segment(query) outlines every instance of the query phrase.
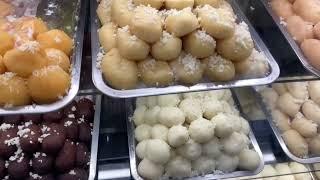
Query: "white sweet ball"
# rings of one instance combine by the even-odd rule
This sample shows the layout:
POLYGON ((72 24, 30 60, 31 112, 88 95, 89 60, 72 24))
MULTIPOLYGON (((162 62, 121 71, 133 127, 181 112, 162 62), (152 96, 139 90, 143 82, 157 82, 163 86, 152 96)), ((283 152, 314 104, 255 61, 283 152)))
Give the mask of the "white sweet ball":
POLYGON ((149 125, 153 125, 158 123, 159 115, 161 108, 159 106, 156 106, 152 107, 146 110, 144 114, 144 123, 148 124, 149 125))
POLYGON ((165 141, 158 139, 149 139, 146 145, 146 158, 147 158, 155 163, 159 164, 163 164, 167 163, 170 157, 170 147, 165 141))
POLYGON ((179 108, 175 107, 163 107, 160 112, 159 115, 159 122, 162 124, 168 126, 166 127, 171 127, 175 125, 183 124, 185 122, 185 118, 184 114, 179 108))
POLYGON ((184 112, 186 119, 187 122, 190 123, 195 120, 201 117, 202 117, 202 115, 201 100, 197 99, 189 98, 182 100, 180 104, 179 103, 179 108, 184 112))
MULTIPOLYGON (((278 174, 274 167, 270 165, 265 165, 263 170, 262 170, 261 174, 263 177, 272 176, 277 176, 278 174)), ((273 178, 272 180, 277 180, 277 178, 273 178)))
POLYGON ((146 100, 146 106, 149 108, 151 108, 158 105, 158 100, 157 96, 150 96, 148 97, 144 97, 146 98, 145 102, 146 100))
POLYGON ((188 160, 180 156, 176 156, 176 157, 170 160, 167 164, 165 168, 166 174, 167 176, 176 178, 189 177, 191 174, 191 162, 188 160))
POLYGON ((168 131, 169 131, 167 127, 161 124, 157 124, 153 126, 151 130, 151 135, 152 139, 161 139, 165 141, 169 140, 168 139, 168 131))
POLYGON ((160 165, 156 164, 149 160, 145 158, 139 163, 138 167, 138 171, 139 175, 143 177, 143 178, 150 179, 161 179, 159 178, 163 175, 164 169, 164 167, 160 165))
POLYGON ((202 148, 200 144, 196 142, 191 139, 189 139, 184 145, 180 146, 177 150, 180 155, 190 160, 194 160, 201 156, 202 150, 202 148))
POLYGON ((140 141, 148 139, 152 138, 151 137, 151 126, 150 126, 146 124, 143 124, 139 125, 137 128, 136 126, 135 132, 134 130, 136 140, 140 142, 140 141))
POLYGON ((158 96, 158 102, 159 106, 164 107, 174 107, 178 105, 180 101, 180 98, 178 94, 173 94, 171 95, 164 95, 158 96))
POLYGON ((204 114, 203 114, 205 118, 210 119, 217 115, 218 113, 223 112, 224 112, 224 108, 222 103, 220 103, 220 101, 213 99, 207 99, 209 100, 205 100, 203 104, 203 108, 204 114))
POLYGON ((145 97, 140 97, 136 99, 136 108, 140 107, 141 106, 146 106, 147 108, 147 98, 145 97))
POLYGON ((253 171, 257 169, 259 166, 261 160, 260 159, 259 154, 255 151, 249 149, 245 149, 241 151, 239 155, 239 166, 241 169, 253 171))
POLYGON ((190 93, 185 93, 183 94, 183 98, 187 99, 188 98, 197 99, 201 100, 205 97, 205 93, 201 92, 192 92, 190 93))
POLYGON ((250 131, 250 126, 247 120, 241 117, 240 116, 241 126, 241 132, 245 134, 246 135, 248 135, 250 131))
POLYGON ((221 152, 223 147, 222 146, 218 138, 215 137, 213 138, 208 142, 204 144, 203 144, 202 148, 203 154, 211 158, 215 159, 221 155, 223 153, 221 152))
POLYGON ((222 154, 222 155, 218 157, 217 162, 217 170, 219 170, 225 172, 233 172, 237 167, 239 163, 239 158, 236 156, 230 156, 226 154, 222 154))
POLYGON ((200 143, 205 143, 209 141, 214 135, 214 130, 215 126, 214 123, 210 122, 210 121, 203 118, 199 118, 198 120, 192 121, 189 127, 189 133, 192 139, 197 142, 200 143))
POLYGON ((139 142, 136 147, 136 154, 140 159, 144 159, 144 158, 146 154, 146 145, 148 140, 144 140, 140 142, 139 142))
POLYGON ((218 137, 223 138, 229 136, 234 130, 233 126, 233 122, 229 117, 229 116, 224 113, 219 113, 210 120, 215 123, 215 135, 218 137))
POLYGON ((224 149, 224 151, 228 154, 233 155, 237 155, 245 148, 247 143, 246 144, 245 140, 241 134, 237 132, 233 132, 230 136, 223 139, 222 138, 222 142, 224 149))
POLYGON ((216 164, 214 160, 209 157, 203 156, 200 157, 194 161, 192 162, 192 166, 193 170, 195 170, 199 175, 203 175, 214 171, 215 169, 215 164, 216 164))
POLYGON ((168 136, 168 142, 172 147, 176 147, 180 146, 184 144, 188 141, 189 137, 189 134, 187 128, 181 125, 175 125, 177 126, 173 126, 169 129, 168 136))
POLYGON ((240 118, 239 115, 233 114, 227 114, 227 115, 229 119, 229 122, 230 120, 233 124, 233 130, 237 132, 241 132, 242 128, 241 116, 240 118))
MULTIPOLYGON (((303 172, 307 172, 308 170, 306 166, 302 164, 295 162, 290 162, 289 164, 290 170, 291 168, 292 173, 298 173, 300 174, 295 174, 294 176, 296 180, 311 180, 312 178, 309 174, 305 173, 300 173, 303 172)), ((315 167, 316 170, 320 170, 319 169, 315 167)))
POLYGON ((147 110, 146 106, 140 106, 136 108, 133 115, 133 120, 136 126, 138 126, 144 123, 144 119, 145 111, 147 110))

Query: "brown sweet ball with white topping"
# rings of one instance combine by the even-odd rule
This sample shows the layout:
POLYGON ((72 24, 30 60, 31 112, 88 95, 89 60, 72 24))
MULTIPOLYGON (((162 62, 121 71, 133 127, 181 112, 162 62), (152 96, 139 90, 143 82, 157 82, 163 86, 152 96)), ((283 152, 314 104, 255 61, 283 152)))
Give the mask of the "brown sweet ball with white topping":
POLYGON ((77 112, 78 108, 77 106, 78 106, 76 101, 74 99, 73 101, 63 108, 63 112, 64 116, 68 117, 69 114, 75 114, 77 112))
POLYGON ((53 123, 48 126, 44 125, 43 126, 41 129, 42 130, 42 134, 40 138, 39 139, 40 143, 42 143, 42 151, 46 153, 52 154, 56 154, 63 146, 66 138, 66 133, 63 125, 54 123, 53 123))
POLYGON ((18 134, 20 138, 20 144, 21 148, 24 152, 31 153, 32 153, 38 150, 40 146, 38 139, 42 134, 41 135, 41 130, 38 125, 34 124, 29 123, 31 122, 26 122, 23 126, 19 126, 20 130, 19 128, 18 134))
POLYGON ((4 176, 6 175, 6 171, 5 162, 6 164, 5 159, 4 161, 1 157, 0 160, 0 178, 4 178, 4 176))
POLYGON ((66 118, 62 120, 61 123, 65 128, 66 132, 66 138, 75 141, 78 139, 78 135, 79 133, 77 121, 75 118, 66 118))
POLYGON ((86 144, 90 144, 92 136, 91 132, 91 128, 89 124, 84 122, 82 122, 78 125, 79 131, 79 141, 86 143, 86 144))
POLYGON ((235 69, 234 64, 230 61, 218 55, 215 55, 208 58, 206 58, 204 63, 206 64, 205 74, 210 80, 214 82, 217 81, 229 81, 234 79, 235 75, 235 69))
POLYGON ((28 85, 29 91, 31 96, 34 101, 40 104, 45 104, 54 102, 62 98, 68 91, 70 87, 70 83, 71 79, 69 74, 64 71, 63 69, 58 66, 50 66, 34 71, 30 77, 28 79, 28 85))
POLYGON ((52 172, 53 169, 54 157, 52 157, 52 156, 42 152, 37 152, 33 154, 33 158, 31 159, 32 165, 32 166, 34 173, 41 174, 39 175, 46 174, 52 172))
POLYGON ((57 179, 60 180, 87 180, 88 178, 88 174, 86 170, 84 169, 78 168, 74 168, 76 169, 73 169, 66 173, 58 175, 57 179))
POLYGON ((10 124, 19 125, 22 120, 22 116, 20 115, 7 115, 9 116, 4 116, 3 119, 3 123, 10 124))
POLYGON ((68 171, 73 168, 76 162, 76 144, 73 142, 69 140, 65 141, 64 145, 58 154, 55 160, 55 168, 60 172, 64 172, 68 171))
POLYGON ((12 73, 6 73, 0 75, 0 106, 9 108, 13 106, 17 106, 26 105, 31 103, 31 98, 29 94, 29 91, 23 79, 12 73))
POLYGON ((46 57, 48 61, 48 66, 53 65, 57 65, 61 67, 64 71, 68 73, 70 69, 70 60, 68 56, 62 51, 58 49, 53 48, 52 48, 45 49, 45 51, 46 57))
POLYGON ((4 55, 6 52, 14 47, 14 40, 10 34, 4 31, 1 31, 0 29, 0 43, 1 41, 0 48, 0 56, 4 56, 4 55))
POLYGON ((12 125, 3 123, 0 127, 2 133, 0 133, 0 157, 8 158, 12 155, 13 155, 17 148, 16 145, 18 143, 18 139, 17 134, 18 129, 12 125))
POLYGON ((27 114, 23 115, 23 121, 26 122, 30 121, 35 124, 40 124, 42 122, 42 118, 41 114, 27 114))
POLYGON ((143 5, 147 6, 149 5, 154 8, 156 9, 160 9, 163 5, 165 0, 133 0, 133 3, 136 5, 143 5))
POLYGON ((43 120, 48 123, 59 123, 61 119, 62 119, 64 114, 62 109, 61 109, 59 110, 58 110, 51 112, 43 114, 43 120))
POLYGON ((30 167, 29 163, 29 159, 25 156, 22 155, 22 152, 21 154, 11 160, 9 160, 8 171, 9 176, 14 179, 26 179, 29 175, 30 167))
POLYGON ((200 30, 197 30, 193 32, 184 37, 183 42, 183 46, 185 51, 193 56, 197 58, 205 58, 210 56, 213 55, 214 52, 216 47, 216 41, 209 35, 204 31, 200 30))
POLYGON ((83 143, 77 143, 76 146, 77 150, 76 155, 76 166, 85 168, 88 167, 90 159, 90 152, 87 146, 83 143))
POLYGON ((94 115, 94 104, 92 100, 85 98, 81 99, 80 99, 77 104, 78 108, 78 109, 75 114, 76 114, 77 119, 78 118, 83 118, 89 122, 92 122, 94 115))
POLYGON ((55 178, 53 174, 49 174, 41 175, 35 174, 31 172, 28 174, 30 175, 28 179, 26 180, 55 180, 55 178))

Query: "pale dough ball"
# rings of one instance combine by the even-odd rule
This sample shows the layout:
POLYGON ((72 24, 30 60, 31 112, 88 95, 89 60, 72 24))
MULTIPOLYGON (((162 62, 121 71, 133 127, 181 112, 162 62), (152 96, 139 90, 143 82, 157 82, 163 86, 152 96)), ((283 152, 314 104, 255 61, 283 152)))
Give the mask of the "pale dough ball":
POLYGON ((277 103, 277 101, 279 97, 278 93, 273 89, 275 88, 271 88, 267 87, 263 89, 260 92, 261 96, 262 95, 264 103, 265 102, 269 109, 274 109, 276 107, 277 103))
POLYGON ((200 19, 200 24, 201 26, 208 34, 217 39, 223 39, 231 37, 234 33, 235 29, 235 19, 232 13, 229 11, 225 9, 219 8, 219 9, 212 7, 208 5, 206 5, 200 8, 199 8, 197 12, 200 19))
POLYGON ((316 69, 320 69, 320 64, 318 60, 320 56, 320 52, 318 50, 320 47, 320 40, 316 39, 306 39, 302 42, 301 47, 301 48, 303 52, 310 64, 316 68, 316 69))
POLYGON ((278 98, 277 102, 277 106, 281 111, 285 113, 291 117, 293 117, 299 112, 301 105, 304 102, 301 100, 296 99, 289 93, 285 93, 278 98))
POLYGON ((139 72, 140 72, 142 81, 148 86, 167 86, 173 82, 174 78, 173 72, 167 62, 159 61, 157 61, 153 59, 146 59, 138 64, 139 72))
POLYGON ((232 121, 233 125, 233 127, 234 131, 239 132, 243 131, 242 130, 242 117, 238 117, 240 116, 236 114, 227 114, 227 117, 228 115, 230 121, 232 121))
POLYGON ((119 51, 116 49, 111 49, 103 58, 101 64, 101 69, 104 77, 107 82, 113 87, 117 89, 131 89, 135 87, 138 82, 138 70, 137 65, 133 62, 121 57, 119 51))
POLYGON ((282 95, 287 92, 288 92, 288 90, 285 84, 286 83, 274 83, 273 85, 272 83, 272 88, 278 93, 276 94, 282 95))
POLYGON ((170 177, 179 178, 185 177, 189 177, 191 174, 191 162, 188 160, 180 156, 176 156, 167 163, 165 169, 166 173, 164 173, 170 177))
POLYGON ((246 23, 242 22, 237 25, 236 26, 235 31, 233 36, 225 39, 219 40, 217 42, 217 52, 222 56, 227 59, 229 59, 236 62, 242 61, 249 57, 251 54, 254 48, 254 44, 248 27, 246 23))
POLYGON ((102 46, 104 51, 107 52, 111 50, 112 49, 117 47, 116 26, 112 23, 108 23, 104 25, 98 30, 99 43, 100 41, 101 46, 102 46))
POLYGON ((31 99, 29 91, 25 83, 24 79, 12 73, 6 72, 8 73, 0 74, 0 105, 1 107, 5 106, 6 107, 19 106, 26 105, 31 103, 31 99))
POLYGON ((214 171, 215 170, 215 166, 216 164, 214 160, 209 158, 210 157, 202 156, 200 157, 194 161, 192 163, 192 169, 194 170, 201 175, 203 175, 214 171))
POLYGON ((223 113, 219 113, 210 120, 215 123, 215 136, 222 138, 229 136, 234 130, 233 126, 233 122, 230 118, 229 120, 229 116, 223 113))
POLYGON ((295 98, 303 100, 307 100, 309 98, 308 87, 308 82, 289 82, 291 83, 286 83, 287 88, 290 94, 295 98))
POLYGON ((186 54, 182 53, 178 58, 170 63, 170 65, 174 73, 176 80, 177 80, 182 83, 187 84, 195 84, 199 82, 202 78, 202 77, 204 70, 203 66, 200 60, 196 58, 189 54, 186 54))
POLYGON ((133 116, 133 120, 136 126, 138 126, 144 123, 144 119, 145 113, 147 109, 146 106, 142 105, 144 106, 140 106, 135 109, 133 116))
POLYGON ((182 49, 182 40, 172 35, 165 31, 163 31, 162 38, 161 36, 160 40, 152 45, 151 52, 152 55, 155 59, 165 61, 169 61, 173 60, 179 56, 182 49))
POLYGON ((188 141, 189 137, 188 129, 185 127, 181 125, 175 125, 177 126, 173 126, 169 129, 168 136, 168 142, 170 146, 174 147, 178 147, 184 144, 188 141))
POLYGON ((260 159, 259 154, 255 151, 249 149, 245 149, 241 151, 239 155, 239 167, 242 169, 253 171, 257 169, 259 167, 261 159, 260 161, 260 159))
POLYGON ((214 52, 216 47, 216 41, 209 35, 204 31, 200 30, 197 30, 189 34, 183 38, 183 46, 185 51, 193 56, 197 58, 205 58, 210 56, 213 55, 214 52))
POLYGON ((300 173, 300 174, 294 174, 295 179, 298 180, 309 180, 314 179, 307 173, 305 173, 301 174, 300 172, 307 172, 309 171, 307 167, 305 167, 305 165, 295 162, 290 162, 289 164, 290 170, 291 168, 292 173, 300 173))
MULTIPOLYGON (((275 176, 279 175, 278 174, 276 170, 275 170, 273 166, 269 165, 265 165, 261 173, 262 177, 275 176)), ((269 177, 270 180, 277 180, 277 178, 270 179, 269 177)))
POLYGON ((177 94, 173 94, 171 95, 164 95, 158 96, 158 102, 159 106, 164 107, 175 107, 179 104, 180 100, 180 96, 177 94))
POLYGON ((49 66, 34 71, 31 76, 29 76, 27 84, 30 94, 33 100, 34 101, 40 104, 44 104, 51 103, 57 101, 67 93, 70 87, 70 79, 71 81, 70 75, 63 70, 63 69, 58 66, 49 66))
POLYGON ((299 16, 293 15, 295 16, 288 17, 286 21, 286 27, 288 31, 295 41, 297 41, 299 44, 303 42, 304 39, 309 39, 313 38, 313 25, 305 21, 299 16))
POLYGON ((225 172, 233 172, 237 167, 239 163, 239 158, 236 156, 230 156, 226 154, 223 154, 217 158, 217 168, 216 166, 217 170, 219 170, 225 172))
POLYGON ((139 142, 136 147, 136 155, 139 157, 137 158, 144 159, 146 155, 146 145, 148 141, 149 140, 144 140, 140 142, 139 142))
POLYGON ((158 164, 154 163, 151 161, 145 158, 139 163, 138 167, 138 171, 139 175, 143 177, 143 178, 150 179, 160 179, 163 174, 164 170, 164 167, 158 164))
POLYGON ((221 141, 224 148, 224 150, 226 153, 235 156, 233 155, 238 155, 245 147, 246 143, 244 138, 242 138, 241 134, 237 132, 233 132, 230 136, 222 139, 221 141))
POLYGON ((249 120, 247 120, 242 117, 239 118, 241 122, 241 132, 246 135, 248 135, 250 133, 250 129, 251 129, 249 124, 248 121, 249 120))
POLYGON ((307 119, 299 112, 300 113, 297 113, 296 117, 292 120, 291 125, 292 129, 294 129, 301 135, 306 138, 310 138, 316 136, 317 134, 317 129, 318 125, 312 121, 307 119))
POLYGON ((111 1, 107 0, 101 0, 99 5, 98 6, 96 11, 99 19, 102 25, 103 23, 103 25, 109 23, 111 20, 111 1))
POLYGON ((200 157, 202 152, 202 148, 200 144, 196 142, 191 139, 189 139, 184 145, 180 146, 177 150, 180 155, 190 160, 195 160, 200 157))
POLYGON ((189 127, 189 133, 192 139, 197 142, 200 143, 205 143, 209 141, 214 136, 214 132, 215 124, 203 118, 199 118, 198 120, 192 121, 189 127))
POLYGON ((288 130, 282 134, 284 141, 291 153, 299 157, 304 157, 308 155, 308 145, 306 141, 297 131, 293 130, 288 130))
POLYGON ((171 127, 175 125, 179 125, 184 123, 185 122, 185 118, 184 114, 179 108, 175 107, 163 107, 159 113, 159 122, 164 125, 168 127, 171 127))
MULTIPOLYGON (((181 37, 187 35, 199 27, 197 26, 199 26, 197 17, 192 12, 190 8, 186 8, 180 11, 175 10, 171 10, 169 14, 165 20, 165 27, 168 32, 176 36, 177 37, 181 37)), ((183 1, 178 1, 181 2, 183 1)))
MULTIPOLYGON (((164 141, 168 141, 168 134, 169 130, 166 126, 159 124, 157 124, 153 126, 151 130, 151 135, 152 139, 162 139, 164 141)), ((169 143, 170 145, 170 140, 169 143)))
POLYGON ((211 5, 210 6, 218 8, 222 1, 225 1, 223 0, 194 0, 195 2, 195 6, 207 5, 211 5))
POLYGON ((147 6, 149 5, 154 8, 157 9, 159 9, 163 6, 164 0, 133 0, 133 3, 136 5, 143 5, 147 6))
POLYGON ((123 27, 129 25, 131 21, 133 14, 131 5, 128 3, 131 3, 127 0, 113 0, 111 3, 111 13, 112 19, 118 26, 123 27))
POLYGON ((147 106, 147 97, 139 97, 137 98, 136 99, 136 108, 140 107, 141 106, 147 106))
POLYGON ((150 49, 149 45, 145 42, 133 35, 131 35, 129 30, 128 26, 126 26, 117 30, 117 46, 122 57, 126 58, 126 59, 138 61, 144 60, 148 56, 150 49))
MULTIPOLYGON (((291 170, 290 169, 290 168, 287 163, 280 163, 282 164, 277 164, 276 163, 275 168, 279 175, 282 174, 280 175, 285 174, 292 174, 291 170)), ((281 179, 291 180, 295 180, 294 176, 292 175, 287 175, 285 176, 280 176, 281 179)))
POLYGON ((152 125, 157 124, 159 119, 159 115, 161 108, 159 106, 155 106, 153 107, 152 107, 146 110, 144 114, 144 123, 149 124, 147 125, 152 125))
POLYGON ((219 113, 222 112, 224 112, 225 108, 224 110, 223 102, 222 104, 219 100, 211 99, 209 99, 204 101, 202 107, 203 105, 203 116, 207 119, 211 119, 219 113))
POLYGON ((306 118, 315 122, 318 124, 320 124, 320 107, 315 103, 311 100, 307 100, 302 106, 302 111, 306 118))
POLYGON ((145 6, 138 6, 134 11, 132 19, 130 25, 130 31, 139 38, 147 42, 148 43, 152 43, 156 42, 161 39, 162 33, 162 24, 160 15, 159 15, 157 10, 151 7, 145 6))
POLYGON ((150 97, 145 97, 146 99, 146 106, 149 108, 151 108, 158 105, 158 100, 157 96, 148 96, 150 97))
POLYGON ((296 13, 294 13, 292 4, 286 0, 272 0, 270 3, 271 6, 273 10, 278 16, 279 17, 286 19, 287 18, 294 15, 296 13))
POLYGON ((160 164, 164 164, 168 162, 170 157, 170 147, 165 141, 158 139, 149 139, 146 145, 146 158, 147 158, 155 163, 160 164))
POLYGON ((320 81, 310 81, 309 84, 308 89, 311 100, 312 100, 319 105, 320 105, 320 95, 319 91, 320 87, 320 81))
POLYGON ((314 137, 313 137, 308 144, 309 145, 309 149, 312 154, 315 155, 319 155, 320 153, 320 136, 318 135, 314 137))
POLYGON ((138 126, 137 126, 135 130, 134 131, 135 137, 138 142, 152 138, 151 137, 151 126, 150 126, 146 124, 142 124, 138 126))
POLYGON ((295 0, 293 7, 294 12, 300 16, 306 21, 311 22, 314 24, 318 23, 320 20, 320 5, 319 1, 315 0, 295 0))
POLYGON ((222 57, 218 55, 215 55, 205 59, 206 68, 205 71, 205 75, 212 81, 214 82, 219 81, 229 81, 234 79, 235 77, 235 68, 233 63, 229 60, 225 59, 222 57))
POLYGON ((57 49, 51 48, 47 48, 49 49, 45 49, 45 53, 47 60, 47 64, 48 66, 53 65, 57 65, 61 67, 65 72, 69 73, 70 71, 70 60, 68 56, 62 51, 57 49))
POLYGON ((275 109, 273 110, 272 111, 272 115, 271 113, 274 122, 278 129, 282 132, 284 132, 291 129, 291 126, 290 121, 291 123, 289 116, 288 116, 279 110, 275 109))
POLYGON ((188 7, 192 8, 194 4, 194 0, 165 0, 165 5, 166 9, 175 9, 180 10, 188 7))
POLYGON ((219 157, 222 153, 222 151, 221 153, 223 146, 222 148, 222 144, 221 144, 219 139, 215 137, 213 137, 210 141, 204 144, 203 144, 202 148, 203 154, 213 159, 215 159, 219 157))
POLYGON ((190 123, 195 120, 201 117, 202 117, 202 113, 201 102, 199 99, 188 98, 183 100, 182 100, 180 104, 179 103, 179 107, 183 112, 186 118, 186 122, 189 123, 190 123))
POLYGON ((0 74, 2 74, 6 72, 6 68, 4 64, 2 56, 0 54, 0 74))

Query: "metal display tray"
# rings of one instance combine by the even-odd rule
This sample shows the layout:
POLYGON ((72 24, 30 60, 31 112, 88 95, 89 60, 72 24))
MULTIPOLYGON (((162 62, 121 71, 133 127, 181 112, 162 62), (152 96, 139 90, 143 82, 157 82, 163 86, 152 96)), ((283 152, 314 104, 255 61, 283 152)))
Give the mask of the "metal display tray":
MULTIPOLYGON (((133 120, 130 119, 133 115, 135 107, 135 98, 131 98, 133 99, 126 99, 126 110, 127 122, 128 142, 129 152, 130 164, 130 168, 132 177, 137 180, 142 180, 143 178, 139 175, 137 170, 138 164, 138 159, 136 155, 136 144, 137 144, 135 139, 134 132, 135 126, 133 120)), ((259 154, 260 162, 259 167, 254 171, 236 171, 231 173, 221 174, 208 174, 201 176, 197 176, 186 178, 187 179, 193 179, 191 180, 197 179, 201 180, 206 179, 222 179, 239 177, 248 176, 252 176, 256 175, 262 171, 264 167, 264 160, 262 152, 254 135, 252 131, 252 129, 250 129, 249 136, 249 138, 251 142, 251 148, 252 148, 259 154)), ((240 110, 238 101, 233 92, 233 97, 235 105, 238 110, 240 110)), ((242 112, 240 111, 239 111, 241 116, 242 116, 242 112)))
MULTIPOLYGON (((75 27, 75 30, 73 38, 74 43, 74 47, 72 55, 70 59, 71 63, 71 73, 70 71, 71 79, 71 85, 69 90, 66 96, 56 102, 49 104, 40 105, 36 104, 9 108, 0 108, 0 115, 26 114, 30 114, 43 113, 54 111, 63 107, 70 103, 76 96, 79 90, 80 78, 81 65, 82 57, 83 42, 85 22, 87 8, 87 4, 85 0, 74 0, 78 2, 77 3, 78 8, 74 9, 75 14, 77 14, 75 20, 78 20, 68 25, 71 27, 75 27)), ((59 9, 62 11, 66 10, 70 11, 70 9, 59 9)), ((65 6, 61 6, 62 8, 65 6)), ((69 7, 64 7, 67 8, 69 7)), ((59 22, 62 23, 64 22, 59 22)))
POLYGON ((271 1, 269 0, 261 0, 262 3, 271 17, 272 17, 274 21, 284 36, 287 41, 290 45, 300 61, 305 68, 306 69, 310 72, 319 77, 320 77, 320 70, 319 70, 315 68, 309 63, 307 59, 304 55, 301 49, 287 30, 285 26, 281 23, 280 17, 278 17, 272 9, 269 3, 271 1))
POLYGON ((103 93, 109 96, 119 98, 125 98, 156 95, 177 93, 199 91, 211 90, 238 87, 260 85, 268 84, 276 80, 280 74, 280 70, 278 65, 273 57, 249 21, 241 10, 236 1, 237 0, 229 0, 229 1, 238 17, 238 21, 243 21, 248 24, 250 32, 255 44, 255 48, 260 52, 264 53, 268 61, 270 72, 266 77, 260 78, 235 80, 227 82, 213 82, 205 81, 192 86, 177 85, 173 85, 168 87, 158 88, 154 87, 152 88, 148 88, 141 84, 138 88, 130 90, 120 90, 114 89, 105 82, 101 71, 98 66, 97 58, 100 51, 100 45, 97 30, 101 25, 98 18, 96 13, 97 5, 97 1, 91 1, 91 33, 92 55, 92 75, 93 81, 96 87, 103 93))
POLYGON ((276 138, 278 141, 282 149, 287 156, 294 161, 305 164, 308 164, 320 162, 320 156, 316 157, 317 156, 313 156, 306 158, 302 158, 298 157, 291 153, 284 141, 284 140, 282 137, 281 133, 273 120, 270 109, 267 106, 264 102, 262 97, 260 93, 259 94, 258 89, 257 87, 253 87, 252 90, 261 108, 265 114, 268 121, 276 138))

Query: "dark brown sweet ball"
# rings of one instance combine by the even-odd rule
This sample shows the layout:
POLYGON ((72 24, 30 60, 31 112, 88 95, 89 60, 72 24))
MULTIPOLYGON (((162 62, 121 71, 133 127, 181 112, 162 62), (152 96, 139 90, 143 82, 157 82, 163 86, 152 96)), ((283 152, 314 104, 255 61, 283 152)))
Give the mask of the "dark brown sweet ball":
POLYGON ((2 157, 6 159, 13 155, 17 148, 16 145, 18 138, 17 133, 18 129, 12 125, 8 124, 3 124, 1 125, 2 129, 0 135, 0 157, 2 157), (6 128, 3 126, 6 125, 6 128))
POLYGON ((66 172, 73 168, 75 164, 76 160, 76 147, 75 143, 69 140, 66 140, 63 147, 58 154, 55 161, 55 165, 56 169, 60 172, 66 172))
POLYGON ((40 175, 30 172, 29 174, 29 178, 26 180, 55 180, 54 176, 52 174, 40 175))
POLYGON ((91 122, 93 121, 94 113, 94 103, 89 99, 85 98, 78 100, 78 108, 76 112, 77 118, 84 118, 84 119, 89 121, 91 122))
POLYGON ((66 139, 66 134, 64 126, 60 124, 54 123, 53 123, 48 126, 45 126, 45 124, 42 128, 42 134, 39 139, 42 144, 41 146, 43 152, 51 154, 55 154, 59 152, 59 150, 63 147, 65 139, 66 139))
POLYGON ((72 140, 72 141, 76 141, 78 138, 79 131, 78 128, 78 124, 76 120, 77 119, 71 118, 64 118, 61 122, 61 124, 65 127, 66 133, 66 138, 72 140))
POLYGON ((27 115, 23 115, 23 121, 26 122, 30 121, 35 124, 40 124, 42 122, 42 118, 41 114, 25 114, 27 115))
POLYGON ((35 124, 33 124, 19 130, 18 133, 18 134, 20 137, 20 143, 21 147, 24 152, 31 153, 35 152, 39 149, 40 145, 40 143, 38 140, 42 134, 39 126, 35 124))
POLYGON ((74 99, 71 103, 64 107, 63 112, 66 118, 69 114, 75 114, 77 110, 77 103, 74 99))
POLYGON ((77 149, 76 158, 76 166, 85 168, 86 167, 87 167, 90 160, 90 153, 88 147, 83 143, 77 143, 76 145, 77 149))
POLYGON ((79 139, 82 143, 83 142, 87 144, 90 144, 91 140, 91 128, 89 124, 87 123, 81 123, 78 125, 79 131, 79 139))
POLYGON ((58 176, 58 180, 87 180, 89 176, 88 175, 87 171, 84 169, 76 168, 71 170, 67 173, 65 173, 58 176))
POLYGON ((26 179, 29 175, 30 166, 29 163, 29 159, 26 157, 24 157, 22 158, 19 157, 15 159, 17 160, 11 161, 9 161, 8 170, 8 175, 14 179, 26 179))
POLYGON ((84 169, 80 168, 75 168, 74 170, 77 177, 81 180, 87 180, 89 178, 88 171, 84 169))
POLYGON ((2 179, 6 174, 5 159, 4 161, 1 157, 0 160, 0 179, 2 179))
POLYGON ((22 116, 18 115, 10 115, 8 116, 4 116, 3 119, 3 123, 12 124, 19 125, 22 120, 22 116))
POLYGON ((63 109, 59 110, 43 114, 43 120, 48 122, 51 123, 59 123, 60 121, 63 117, 63 110, 61 110, 63 109))
POLYGON ((41 175, 45 174, 50 173, 53 167, 54 158, 51 156, 47 154, 40 152, 38 152, 33 154, 32 163, 32 167, 34 172, 41 175))

